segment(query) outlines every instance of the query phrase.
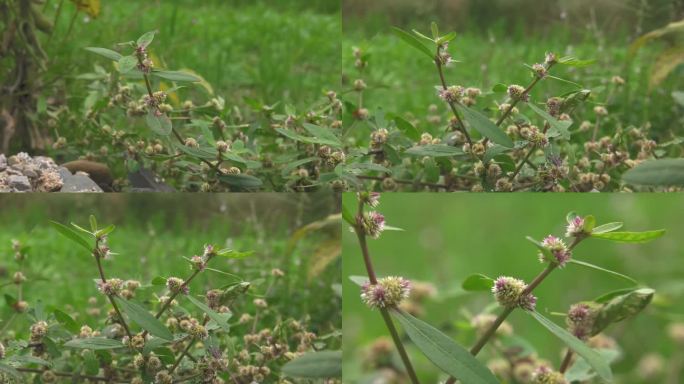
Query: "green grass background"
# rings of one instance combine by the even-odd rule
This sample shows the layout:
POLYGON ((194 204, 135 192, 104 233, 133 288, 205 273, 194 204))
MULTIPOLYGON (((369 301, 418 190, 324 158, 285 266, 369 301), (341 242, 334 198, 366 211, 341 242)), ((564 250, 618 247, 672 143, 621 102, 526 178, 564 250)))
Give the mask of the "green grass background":
MULTIPOLYGON (((8 282, 16 269, 11 244, 11 239, 17 239, 30 246, 25 273, 28 279, 24 287, 24 299, 34 306, 39 299, 44 305, 76 311, 79 322, 95 326, 98 319, 86 315, 87 299, 94 295, 102 305, 102 299, 93 281, 98 275, 96 264, 89 254, 59 233, 49 223, 50 219, 67 224, 73 222, 88 228, 88 215, 95 214, 102 228, 111 223, 118 226, 108 239, 112 251, 119 254, 103 263, 107 276, 125 279, 138 279, 145 285, 156 276, 186 278, 191 272, 188 262, 182 258, 201 253, 204 244, 212 243, 219 247, 243 251, 255 251, 251 257, 241 260, 217 258, 210 263, 209 267, 232 274, 236 277, 206 270, 191 284, 191 292, 199 294, 210 287, 220 287, 240 279, 253 282, 250 294, 255 298, 265 294, 271 280, 270 273, 274 267, 285 271, 284 283, 266 299, 279 316, 299 318, 310 316, 315 330, 328 332, 341 326, 340 299, 332 287, 340 282, 340 264, 333 261, 317 278, 309 279, 307 274, 318 246, 330 236, 324 232, 313 232, 296 244, 291 254, 287 252, 291 236, 296 229, 312 221, 319 220, 334 212, 337 206, 332 196, 316 196, 288 194, 235 194, 231 195, 189 194, 64 195, 47 194, 43 195, 0 195, 0 284, 8 282)), ((22 315, 9 327, 19 332, 28 332, 28 318, 22 315)), ((4 298, 0 302, 0 319, 7 320, 11 313, 4 298)), ((0 288, 0 295, 8 294, 16 297, 16 286, 10 285, 0 288)), ((163 288, 153 287, 141 294, 144 298, 153 297, 151 293, 163 294, 163 288)), ((252 307, 250 299, 240 303, 236 313, 252 307)))
MULTIPOLYGON (((80 73, 92 71, 94 64, 109 66, 107 60, 82 49, 91 46, 119 49, 117 43, 133 40, 147 31, 159 31, 149 50, 171 69, 191 69, 206 79, 214 88, 216 94, 225 97, 229 104, 244 104, 244 96, 266 103, 286 102, 300 106, 309 105, 327 90, 339 83, 341 31, 340 5, 337 1, 267 0, 246 1, 240 0, 219 0, 197 1, 192 0, 152 1, 119 0, 102 2, 101 15, 96 19, 91 19, 79 12, 74 19, 75 8, 69 1, 65 2, 53 35, 46 47, 50 62, 50 79, 66 79, 70 97, 75 103, 86 96, 86 81, 73 79, 80 73), (71 33, 67 33, 72 19, 71 33)), ((50 1, 46 13, 51 21, 54 17, 58 1, 50 1)))
MULTIPOLYGON (((684 319, 684 288, 681 240, 684 236, 684 227, 681 218, 684 200, 680 194, 582 194, 560 195, 526 194, 469 194, 445 195, 388 193, 382 195, 379 211, 385 215, 388 225, 403 228, 404 232, 385 231, 379 240, 369 240, 370 251, 378 276, 397 275, 417 280, 434 282, 442 297, 427 305, 424 319, 434 325, 451 329, 448 333, 467 346, 475 342, 470 335, 453 331, 455 323, 464 320, 461 310, 477 313, 494 300, 486 293, 463 294, 460 289, 461 281, 470 274, 482 273, 492 277, 507 275, 530 281, 544 268, 537 260, 535 247, 524 238, 530 236, 539 239, 548 234, 563 235, 566 213, 595 214, 598 224, 615 221, 624 221, 624 229, 634 231, 667 228, 666 236, 646 244, 618 244, 606 240, 588 239, 576 248, 573 257, 631 276, 646 286, 655 288, 660 294, 649 309, 634 319, 612 326, 607 333, 616 337, 624 352, 624 357, 613 369, 625 383, 637 383, 630 376, 638 359, 649 351, 669 356, 675 349, 666 336, 665 327, 671 319, 684 319)), ((379 336, 387 334, 379 313, 367 309, 359 300, 359 288, 347 278, 353 275, 364 275, 365 271, 355 235, 344 230, 343 241, 343 299, 345 378, 354 380, 360 377, 361 350, 379 336)), ((565 312, 573 302, 592 299, 608 291, 630 286, 628 282, 600 272, 569 264, 565 269, 555 271, 536 291, 539 312, 565 312)), ((509 318, 517 333, 534 343, 541 357, 551 360, 558 367, 562 343, 518 310, 509 318)), ((411 345, 410 350, 422 380, 435 383, 438 373, 411 345)), ((344 194, 344 204, 354 208, 355 194, 344 194)), ((563 320, 550 316, 561 325, 563 320)))

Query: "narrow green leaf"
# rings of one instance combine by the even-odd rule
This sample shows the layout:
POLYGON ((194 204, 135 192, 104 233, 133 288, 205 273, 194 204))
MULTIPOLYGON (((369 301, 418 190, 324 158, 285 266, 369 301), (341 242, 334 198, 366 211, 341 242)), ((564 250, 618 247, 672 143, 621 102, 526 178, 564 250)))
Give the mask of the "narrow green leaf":
POLYGON ((473 384, 488 383, 495 384, 499 382, 486 366, 474 357, 469 351, 435 328, 428 324, 400 310, 391 310, 392 314, 401 324, 408 336, 428 359, 439 368, 450 375, 458 379, 464 384, 473 384))
POLYGON ((147 48, 152 41, 153 41, 156 31, 151 31, 144 34, 138 38, 136 43, 138 47, 145 48, 147 48))
POLYGON ((437 23, 433 21, 431 24, 431 31, 433 39, 435 39, 435 40, 439 38, 439 29, 437 23))
POLYGON ((442 157, 450 157, 460 155, 464 154, 463 153, 462 149, 456 147, 443 144, 427 144, 429 145, 416 146, 409 148, 404 152, 407 154, 417 156, 442 157))
POLYGON ((49 221, 53 226, 61 234, 81 246, 85 249, 90 253, 92 252, 92 249, 87 240, 86 240, 77 232, 73 229, 62 224, 54 221, 49 221))
POLYGON ((164 114, 157 116, 153 110, 150 110, 146 116, 146 123, 149 128, 155 133, 162 136, 168 136, 172 131, 172 125, 170 119, 164 114))
POLYGON ((415 126, 405 119, 399 116, 395 116, 394 121, 398 129, 404 133, 408 138, 415 141, 419 141, 421 137, 420 133, 415 127, 415 126))
POLYGON ((196 306, 204 312, 226 332, 230 332, 230 327, 227 321, 230 317, 230 316, 226 314, 220 314, 216 312, 200 301, 190 295, 187 295, 188 300, 192 302, 196 306))
POLYGON ((40 358, 29 355, 15 355, 8 358, 9 361, 16 363, 23 364, 21 365, 28 364, 35 364, 43 366, 48 367, 52 365, 52 363, 40 358))
POLYGON ((642 288, 631 291, 625 294, 613 297, 601 307, 597 314, 592 327, 592 335, 595 335, 605 330, 610 325, 614 323, 619 322, 635 315, 642 311, 651 301, 655 293, 654 289, 646 288, 642 288))
MULTIPOLYGON (((569 383, 578 382, 586 382, 592 379, 596 374, 582 357, 575 361, 570 368, 565 374, 565 378, 569 383)), ((619 357, 620 353, 618 350, 612 349, 596 349, 597 353, 610 363, 614 362, 619 357)))
POLYGON ((107 235, 112 232, 115 228, 116 227, 112 224, 110 224, 110 225, 102 229, 98 230, 95 234, 95 236, 100 237, 102 237, 107 235))
POLYGON ((530 101, 527 105, 534 111, 534 112, 545 120, 550 124, 551 128, 549 131, 549 136, 554 137, 559 136, 565 140, 569 140, 571 136, 569 129, 572 124, 572 121, 564 121, 558 120, 539 107, 530 101))
POLYGON ((464 280, 462 284, 462 288, 467 291, 490 291, 494 284, 494 280, 482 274, 475 274, 469 276, 464 280))
POLYGON ((593 64, 596 60, 593 59, 589 60, 581 60, 576 58, 576 57, 571 56, 567 56, 559 59, 558 58, 558 63, 562 65, 577 67, 583 67, 588 66, 593 64))
POLYGON ((200 159, 213 160, 217 158, 217 152, 216 148, 212 147, 205 147, 195 148, 180 144, 175 144, 176 148, 187 155, 200 159))
POLYGON ((136 66, 138 62, 136 57, 132 56, 122 56, 118 61, 119 67, 119 71, 122 73, 126 73, 132 70, 136 66))
POLYGON ((220 181, 230 186, 235 187, 242 189, 252 189, 262 187, 263 183, 260 179, 250 175, 242 174, 234 175, 229 174, 225 175, 221 175, 218 177, 220 181))
POLYGON ((290 361, 282 367, 282 372, 287 376, 299 378, 342 378, 342 351, 322 351, 320 352, 308 352, 301 356, 290 361))
POLYGON ((423 53, 432 60, 434 60, 434 56, 430 49, 424 45, 421 41, 409 33, 401 29, 396 27, 392 27, 393 32, 400 38, 405 42, 418 50, 423 53))
POLYGON ((64 344, 64 346, 72 348, 83 349, 101 350, 110 349, 124 348, 125 347, 122 342, 117 340, 100 337, 94 337, 92 338, 78 339, 74 339, 69 341, 64 344))
POLYGON ((306 158, 288 162, 282 165, 284 165, 284 166, 281 172, 281 176, 286 177, 293 171, 297 168, 301 166, 309 163, 319 159, 318 155, 306 158))
POLYGON ((624 224, 621 222, 610 222, 612 223, 607 223, 594 228, 593 227, 592 234, 599 234, 611 232, 621 228, 624 224))
POLYGON ((223 250, 217 251, 217 255, 223 257, 231 259, 241 259, 249 257, 253 255, 255 251, 249 251, 243 252, 227 249, 223 250))
POLYGON ((339 139, 331 129, 307 123, 304 123, 303 126, 305 130, 315 138, 324 140, 334 144, 334 147, 338 148, 343 147, 339 139))
POLYGON ((584 359, 598 374, 604 381, 612 381, 612 371, 607 361, 599 354, 594 350, 590 348, 577 338, 564 329, 560 327, 553 322, 537 312, 533 311, 526 311, 543 326, 567 345, 572 350, 584 359))
POLYGON ((584 217, 584 223, 583 228, 584 232, 591 233, 594 228, 596 224, 596 220, 594 216, 592 215, 588 215, 584 217))
POLYGON ((125 300, 119 297, 115 297, 114 300, 128 316, 131 320, 147 331, 151 334, 166 340, 173 340, 173 335, 164 325, 161 321, 156 318, 142 306, 134 301, 130 300, 125 300))
POLYGON ((637 289, 638 288, 627 288, 615 290, 606 293, 600 296, 593 300, 594 301, 598 303, 603 303, 607 302, 613 298, 621 295, 629 293, 637 289))
POLYGON ((163 277, 159 276, 155 276, 151 281, 151 285, 158 286, 165 286, 166 284, 167 279, 163 277))
POLYGON ((331 139, 324 137, 310 137, 302 135, 290 129, 280 128, 275 128, 275 131, 293 140, 307 143, 314 144, 328 145, 332 147, 339 148, 342 146, 338 138, 331 139))
POLYGON ((56 320, 61 324, 69 331, 73 333, 77 333, 81 330, 79 326, 71 316, 64 312, 56 308, 53 312, 56 320))
POLYGON ((463 116, 470 126, 484 136, 490 139, 494 143, 499 144, 505 147, 510 148, 514 147, 514 143, 509 136, 484 115, 477 111, 460 104, 456 104, 456 108, 463 116))
POLYGON ((591 237, 602 239, 610 240, 618 242, 637 243, 645 243, 660 237, 664 235, 666 230, 661 229, 660 230, 656 230, 640 232, 616 232, 596 233, 592 233, 591 237))
POLYGON ((91 228, 92 233, 94 233, 96 232, 98 228, 97 225, 97 221, 95 216, 94 215, 90 215, 89 217, 89 221, 91 228))
POLYGON ((200 78, 192 74, 184 72, 178 71, 154 70, 150 73, 154 76, 165 79, 173 81, 186 82, 200 82, 201 80, 200 78))
POLYGON ((626 275, 613 271, 595 265, 575 259, 571 259, 567 262, 574 264, 582 266, 616 276, 635 284, 639 284, 636 280, 626 275))
POLYGON ((354 215, 350 209, 347 205, 343 203, 342 206, 342 214, 343 218, 346 222, 352 226, 356 226, 356 220, 354 215))
POLYGON ((652 160, 646 161, 638 165, 634 168, 624 173, 622 177, 622 181, 629 184, 651 186, 684 186, 684 159, 680 158, 678 159, 668 159, 652 160))
POLYGON ((86 47, 85 50, 89 51, 118 62, 121 58, 123 56, 119 53, 115 51, 109 49, 96 47, 86 47))

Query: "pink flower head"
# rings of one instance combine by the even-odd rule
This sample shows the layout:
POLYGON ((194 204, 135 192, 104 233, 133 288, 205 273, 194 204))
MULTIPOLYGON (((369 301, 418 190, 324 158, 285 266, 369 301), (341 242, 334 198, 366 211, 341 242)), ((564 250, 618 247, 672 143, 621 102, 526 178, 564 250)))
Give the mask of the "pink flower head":
POLYGON ((539 255, 540 261, 543 262, 548 261, 557 263, 561 268, 564 267, 567 262, 571 257, 571 251, 567 247, 565 243, 559 238, 552 235, 548 235, 542 242, 541 245, 550 251, 554 258, 553 260, 548 260, 544 252, 540 252, 539 255))
POLYGON ((579 216, 575 216, 568 224, 566 228, 566 237, 573 237, 583 233, 584 231, 584 226, 585 222, 584 218, 579 216))
POLYGON ((361 298, 365 304, 372 308, 380 308, 395 307, 401 303, 404 299, 408 298, 411 289, 411 285, 410 281, 401 277, 395 277, 391 276, 380 279, 377 284, 373 285, 369 283, 363 284, 362 289, 361 298))
POLYGON ((375 239, 379 238, 380 234, 384 230, 385 226, 385 219, 383 215, 378 212, 372 211, 364 214, 363 218, 360 218, 360 224, 363 228, 366 234, 367 235, 375 239))

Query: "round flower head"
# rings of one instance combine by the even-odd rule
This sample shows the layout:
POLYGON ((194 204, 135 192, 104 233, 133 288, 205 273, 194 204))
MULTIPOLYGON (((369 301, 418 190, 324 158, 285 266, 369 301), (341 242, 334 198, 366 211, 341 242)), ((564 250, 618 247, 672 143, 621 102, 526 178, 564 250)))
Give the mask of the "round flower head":
POLYGON ((547 262, 557 263, 560 268, 564 267, 567 262, 571 257, 571 252, 566 245, 560 238, 550 235, 544 238, 541 244, 552 254, 553 258, 552 260, 548 260, 548 259, 544 252, 539 251, 539 256, 540 262, 547 262))
POLYGON ((376 192, 361 192, 363 193, 358 193, 358 197, 361 202, 373 208, 377 207, 379 205, 380 193, 376 192))
POLYGON ((533 384, 566 384, 569 383, 565 380, 564 375, 558 372, 554 371, 547 367, 542 365, 543 366, 538 367, 533 376, 533 384))
POLYGON ((492 291, 497 301, 504 307, 509 308, 520 307, 527 310, 533 310, 536 305, 536 297, 531 294, 523 294, 527 286, 524 281, 510 277, 503 276, 498 278, 497 278, 492 288, 492 291))
POLYGON ((360 218, 360 223, 359 223, 364 230, 365 234, 375 239, 379 238, 379 237, 385 226, 385 220, 383 215, 374 211, 364 213, 364 217, 360 218))
POLYGON ((566 237, 575 237, 585 233, 584 230, 584 226, 585 222, 584 218, 578 216, 574 216, 569 222, 566 228, 566 237))
POLYGON ((392 276, 379 279, 377 284, 373 285, 369 283, 363 284, 361 296, 363 302, 372 308, 380 308, 395 307, 399 305, 404 299, 408 298, 411 288, 411 282, 401 277, 390 277, 392 276))
POLYGON ((184 284, 184 280, 176 277, 169 277, 167 280, 166 285, 169 290, 173 293, 177 293, 188 294, 189 290, 188 286, 184 284))
POLYGON ((583 340, 591 336, 594 321, 598 313, 597 308, 589 303, 579 303, 571 306, 567 314, 566 322, 568 326, 569 331, 578 338, 583 340))

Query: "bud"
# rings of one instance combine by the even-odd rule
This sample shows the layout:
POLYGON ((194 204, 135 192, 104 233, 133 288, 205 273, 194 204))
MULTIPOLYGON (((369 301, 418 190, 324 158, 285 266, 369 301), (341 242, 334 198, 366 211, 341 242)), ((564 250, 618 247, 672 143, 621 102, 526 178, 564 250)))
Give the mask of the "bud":
POLYGON ((223 152, 227 152, 229 148, 229 144, 227 142, 220 140, 216 142, 216 147, 218 152, 223 153, 223 152))
POLYGON ((597 311, 600 306, 591 302, 585 302, 572 305, 567 313, 566 322, 568 329, 573 335, 582 340, 586 340, 592 333, 593 324, 597 313, 597 311))
POLYGON ((497 278, 492 288, 492 292, 501 306, 508 308, 520 307, 526 310, 534 310, 536 303, 536 297, 531 294, 523 294, 527 286, 524 281, 510 277, 504 276, 497 278))
POLYGON ((362 79, 359 79, 355 80, 353 85, 355 90, 360 92, 366 89, 366 84, 362 79))
POLYGON ((26 277, 25 276, 22 272, 18 271, 13 276, 13 282, 18 285, 26 281, 26 277))
POLYGON ((568 224, 566 228, 566 232, 565 237, 576 237, 585 235, 589 234, 584 230, 585 219, 579 216, 575 216, 568 220, 568 224))
POLYGON ((382 278, 374 285, 368 283, 364 284, 362 288, 361 298, 363 302, 371 308, 381 308, 396 307, 405 299, 409 297, 411 286, 410 281, 403 278, 404 277, 388 277, 382 278))

